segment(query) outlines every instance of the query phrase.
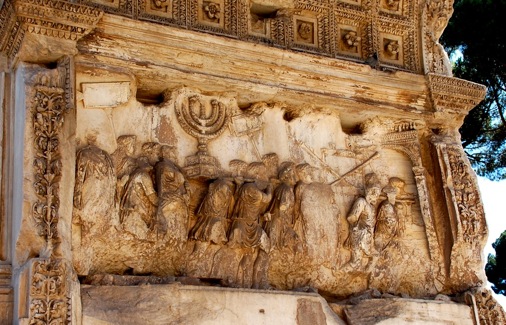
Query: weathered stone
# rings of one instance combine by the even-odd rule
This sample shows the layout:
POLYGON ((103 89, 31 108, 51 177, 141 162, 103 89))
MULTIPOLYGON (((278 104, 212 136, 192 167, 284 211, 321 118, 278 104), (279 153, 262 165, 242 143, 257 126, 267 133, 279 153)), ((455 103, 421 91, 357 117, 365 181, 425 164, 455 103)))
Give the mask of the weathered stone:
POLYGON ((192 323, 290 323, 301 324, 394 322, 468 322, 501 323, 505 313, 482 287, 485 282, 482 251, 488 233, 476 180, 460 143, 458 130, 466 114, 484 97, 485 87, 452 77, 448 59, 438 40, 452 12, 452 1, 412 1, 126 0, 8 0, 0 2, 0 102, 2 106, 2 134, 0 240, 0 265, 6 265, 0 285, 2 321, 27 324, 192 323), (457 294, 463 297, 458 304, 448 300, 457 294), (331 302, 333 313, 320 294, 331 302))
POLYGON ((199 287, 176 285, 125 286, 120 287, 108 286, 85 286, 81 288, 83 307, 83 324, 140 324, 144 323, 157 324, 263 324, 346 324, 331 311, 325 300, 316 294, 219 288, 199 287))
POLYGON ((468 325, 475 324, 473 320, 472 308, 464 305, 448 302, 407 299, 374 299, 370 300, 365 300, 356 305, 345 308, 346 320, 349 325, 389 324, 400 324, 415 323, 468 325))

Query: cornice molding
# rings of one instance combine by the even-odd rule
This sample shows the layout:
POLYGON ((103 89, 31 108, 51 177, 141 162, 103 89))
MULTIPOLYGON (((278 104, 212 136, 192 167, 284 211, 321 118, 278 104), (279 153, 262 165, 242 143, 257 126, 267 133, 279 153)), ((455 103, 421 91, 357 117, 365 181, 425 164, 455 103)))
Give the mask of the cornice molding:
MULTIPOLYGON (((14 63, 15 59, 22 49, 27 35, 33 34, 36 40, 41 37, 51 37, 56 44, 59 40, 75 42, 92 31, 104 13, 100 9, 59 0, 7 0, 0 8, 0 24, 2 28, 0 34, 0 67, 5 71, 14 63)), ((37 53, 36 59, 44 61, 44 48, 40 52, 33 48, 34 42, 31 42, 26 51, 37 53)), ((62 53, 52 54, 60 57, 67 54, 69 46, 53 46, 54 49, 60 49, 62 53)), ((30 57, 30 53, 25 53, 24 57, 30 57)), ((46 43, 41 42, 41 47, 46 43)))
POLYGON ((474 83, 469 81, 456 78, 429 73, 427 76, 427 81, 433 103, 434 110, 438 113, 443 113, 465 115, 473 108, 481 102, 486 94, 486 87, 480 84, 474 83))
POLYGON ((26 32, 70 40, 76 41, 91 32, 96 25, 103 14, 101 10, 83 5, 57 0, 15 0, 14 5, 15 11, 19 21, 21 21, 23 28, 26 32))

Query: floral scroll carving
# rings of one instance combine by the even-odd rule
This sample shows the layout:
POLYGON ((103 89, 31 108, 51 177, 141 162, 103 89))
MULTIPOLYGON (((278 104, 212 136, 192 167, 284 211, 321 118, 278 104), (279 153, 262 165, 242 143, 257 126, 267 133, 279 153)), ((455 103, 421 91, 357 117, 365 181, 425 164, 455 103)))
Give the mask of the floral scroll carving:
POLYGON ((59 183, 61 176, 61 160, 59 148, 59 133, 63 123, 63 117, 65 108, 64 93, 64 89, 57 87, 42 85, 35 86, 35 96, 33 102, 34 108, 33 119, 35 156, 34 163, 35 181, 34 186, 37 197, 37 201, 33 206, 33 216, 37 225, 38 234, 45 238, 47 245, 48 254, 52 252, 58 239, 58 232, 57 227, 59 216, 59 183))
POLYGON ((67 110, 73 108, 73 88, 72 84, 73 62, 70 57, 63 57, 57 64, 57 68, 52 70, 38 71, 35 76, 36 84, 28 89, 28 93, 33 96, 30 104, 33 132, 33 187, 36 198, 32 206, 32 215, 36 231, 44 239, 45 245, 39 253, 40 257, 29 261, 30 268, 29 281, 29 310, 30 324, 68 324, 71 306, 68 296, 69 292, 69 276, 72 271, 67 265, 67 261, 59 257, 60 251, 58 247, 62 240, 58 229, 60 218, 60 188, 62 177, 61 135, 65 115, 67 110))
POLYGON ((70 324, 70 305, 66 296, 67 289, 68 285, 66 281, 67 267, 64 260, 60 259, 35 259, 31 267, 31 273, 30 294, 31 298, 30 311, 30 325, 55 324, 70 324))
POLYGON ((438 149, 440 157, 440 163, 443 168, 443 172, 446 176, 445 181, 449 194, 447 198, 449 207, 454 207, 450 211, 453 239, 456 242, 463 242, 474 243, 487 234, 485 223, 484 212, 475 180, 468 162, 465 158, 461 148, 456 144, 441 142, 439 141, 435 143, 438 149))

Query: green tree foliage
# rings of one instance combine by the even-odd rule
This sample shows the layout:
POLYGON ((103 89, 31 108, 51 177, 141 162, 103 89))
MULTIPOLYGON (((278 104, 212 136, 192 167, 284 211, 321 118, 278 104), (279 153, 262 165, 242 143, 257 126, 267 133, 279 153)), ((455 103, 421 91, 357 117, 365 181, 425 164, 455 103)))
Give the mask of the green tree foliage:
POLYGON ((506 231, 504 231, 496 241, 492 245, 496 252, 497 255, 489 254, 487 263, 485 269, 488 280, 493 284, 492 288, 495 292, 499 294, 506 295, 506 231))
POLYGON ((441 41, 451 55, 462 51, 463 56, 455 62, 453 72, 456 77, 484 84, 488 89, 485 100, 470 112, 460 130, 462 137, 463 146, 478 174, 493 180, 506 179, 506 0, 455 0, 454 7, 454 13, 442 37, 441 41))

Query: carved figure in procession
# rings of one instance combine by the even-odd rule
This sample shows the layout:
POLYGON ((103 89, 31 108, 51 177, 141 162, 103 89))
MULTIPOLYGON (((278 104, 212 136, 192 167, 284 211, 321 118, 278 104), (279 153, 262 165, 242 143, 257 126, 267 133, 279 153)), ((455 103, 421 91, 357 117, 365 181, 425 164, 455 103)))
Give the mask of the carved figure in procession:
POLYGON ((303 163, 296 166, 296 173, 298 181, 295 188, 295 198, 294 221, 294 230, 300 240, 304 243, 306 242, 306 231, 307 226, 304 217, 301 205, 302 203, 302 198, 309 185, 313 182, 313 167, 307 163, 303 163))
POLYGON ((363 258, 371 259, 373 251, 373 239, 376 220, 376 214, 375 205, 380 193, 380 189, 375 174, 366 174, 366 182, 365 197, 360 197, 355 200, 347 218, 350 225, 350 232, 348 240, 348 244, 351 250, 351 258, 348 264, 355 269, 359 269, 361 267, 363 258))
POLYGON ((237 159, 235 159, 230 161, 229 166, 230 169, 232 174, 232 177, 239 178, 243 177, 245 174, 249 164, 244 161, 237 159))
POLYGON ((74 207, 78 210, 74 214, 74 218, 73 222, 82 226, 82 233, 90 235, 100 235, 105 231, 107 227, 114 224, 114 220, 110 219, 114 205, 115 186, 116 182, 114 174, 113 164, 110 156, 103 150, 93 145, 89 145, 78 151, 76 165, 76 175, 74 195, 74 207))
POLYGON ((268 211, 270 215, 270 221, 266 221, 265 230, 270 239, 271 244, 271 248, 281 249, 287 247, 294 252, 298 242, 298 237, 293 229, 294 225, 294 211, 295 203, 294 186, 296 182, 295 169, 295 164, 291 162, 286 162, 282 164, 279 173, 279 179, 281 183, 274 192, 273 198, 269 207, 268 211))
POLYGON ((278 155, 275 153, 270 153, 263 155, 261 159, 265 166, 266 166, 267 174, 268 179, 276 178, 278 173, 279 159, 278 155))
POLYGON ((155 166, 159 161, 162 154, 161 151, 162 147, 159 143, 155 142, 147 142, 142 145, 142 151, 144 156, 147 157, 148 161, 151 166, 155 166))
POLYGON ((209 185, 208 192, 204 198, 197 212, 197 222, 190 232, 189 238, 191 239, 218 244, 223 244, 228 241, 227 236, 230 223, 230 219, 234 205, 234 191, 235 185, 231 179, 223 178, 219 178, 209 185))
POLYGON ((148 235, 149 230, 153 228, 155 222, 154 218, 158 201, 158 197, 155 190, 150 173, 152 169, 147 157, 142 156, 137 159, 138 166, 130 176, 124 188, 120 204, 120 221, 124 230, 132 234, 140 239, 146 239, 148 235))
POLYGON ((190 199, 189 185, 179 168, 173 161, 174 153, 174 148, 170 146, 161 146, 162 160, 155 165, 155 176, 159 198, 159 202, 157 214, 157 231, 163 235, 170 241, 179 244, 186 242, 188 232, 189 212, 189 197, 190 199))
POLYGON ((117 149, 112 153, 111 157, 115 172, 117 180, 117 201, 120 201, 120 199, 123 195, 122 190, 124 189, 129 177, 134 171, 137 167, 137 160, 133 157, 135 148, 136 136, 134 135, 124 135, 117 138, 117 149))
POLYGON ((378 212, 374 234, 375 248, 379 253, 389 246, 392 240, 397 235, 399 221, 398 220, 397 209, 395 205, 396 201, 396 197, 400 190, 390 184, 383 188, 383 192, 387 195, 387 200, 383 201, 380 206, 378 212))
POLYGON ((235 247, 260 248, 267 252, 270 250, 270 244, 267 236, 260 223, 262 218, 262 215, 266 208, 272 197, 272 186, 266 177, 266 168, 264 164, 259 162, 254 162, 249 165, 246 176, 248 178, 238 191, 237 200, 233 214, 229 237, 229 245, 235 247))
POLYGON ((135 148, 136 139, 136 135, 124 135, 117 138, 117 149, 112 153, 111 157, 114 167, 117 179, 121 179, 124 175, 129 175, 136 169, 137 165, 136 159, 133 157, 135 148))

